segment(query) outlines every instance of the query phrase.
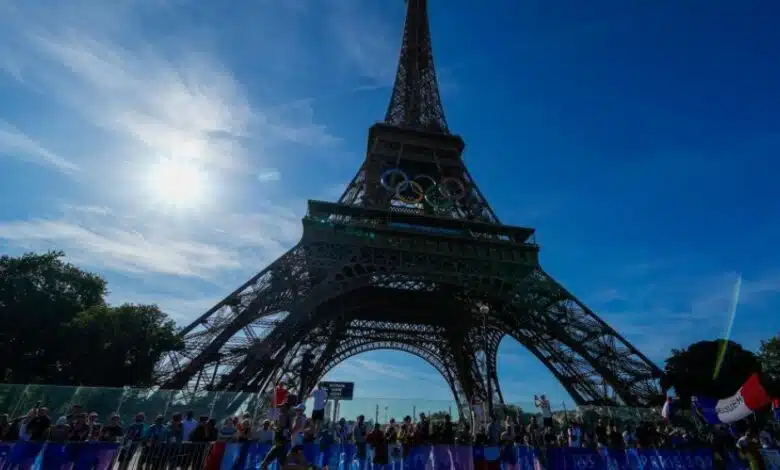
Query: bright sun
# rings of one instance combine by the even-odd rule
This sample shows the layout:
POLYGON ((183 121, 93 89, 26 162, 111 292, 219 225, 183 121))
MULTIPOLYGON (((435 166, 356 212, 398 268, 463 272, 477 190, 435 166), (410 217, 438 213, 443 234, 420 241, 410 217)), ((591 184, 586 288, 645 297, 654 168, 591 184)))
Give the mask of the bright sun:
POLYGON ((207 184, 205 172, 194 162, 184 160, 160 159, 149 171, 149 191, 156 202, 182 208, 190 208, 201 205, 204 201, 207 184))

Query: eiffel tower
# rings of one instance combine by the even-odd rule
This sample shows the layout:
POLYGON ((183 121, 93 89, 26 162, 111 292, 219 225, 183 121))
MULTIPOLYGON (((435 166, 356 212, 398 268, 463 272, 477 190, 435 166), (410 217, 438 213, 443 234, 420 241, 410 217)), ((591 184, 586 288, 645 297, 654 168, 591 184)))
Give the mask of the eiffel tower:
POLYGON ((462 417, 477 399, 490 407, 504 402, 496 368, 499 343, 506 336, 516 339, 546 366, 578 405, 647 406, 658 402, 660 369, 541 268, 533 228, 502 225, 463 163, 464 140, 449 130, 442 106, 434 66, 426 0, 407 0, 404 32, 395 81, 385 119, 369 128, 365 160, 337 203, 309 200, 301 242, 181 331, 187 348, 166 357, 158 366, 160 385, 166 388, 267 392, 281 379, 305 394, 326 374, 344 360, 367 351, 385 349, 405 351, 423 359, 439 371, 451 389, 462 417))

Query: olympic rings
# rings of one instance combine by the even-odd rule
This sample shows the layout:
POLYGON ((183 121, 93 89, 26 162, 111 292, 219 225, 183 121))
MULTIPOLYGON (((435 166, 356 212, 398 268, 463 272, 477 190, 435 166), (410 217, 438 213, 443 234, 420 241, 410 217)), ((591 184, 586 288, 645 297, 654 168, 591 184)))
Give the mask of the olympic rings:
POLYGON ((392 193, 395 199, 405 204, 418 204, 424 201, 437 209, 447 209, 467 195, 467 190, 462 181, 453 177, 445 177, 438 181, 428 174, 419 174, 411 178, 403 170, 396 168, 391 168, 383 172, 380 177, 380 184, 387 190, 392 193))

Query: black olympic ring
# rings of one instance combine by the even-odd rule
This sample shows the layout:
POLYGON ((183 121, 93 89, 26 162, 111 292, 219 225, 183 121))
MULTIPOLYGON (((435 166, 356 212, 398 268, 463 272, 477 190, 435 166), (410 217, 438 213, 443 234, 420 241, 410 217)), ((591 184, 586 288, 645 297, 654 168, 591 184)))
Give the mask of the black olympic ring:
POLYGON ((426 174, 419 174, 411 178, 403 171, 397 168, 385 170, 380 177, 380 184, 394 195, 395 199, 407 204, 418 204, 424 200, 432 206, 438 209, 445 209, 451 207, 455 202, 464 198, 467 193, 466 187, 459 179, 452 177, 445 177, 438 181, 426 174))

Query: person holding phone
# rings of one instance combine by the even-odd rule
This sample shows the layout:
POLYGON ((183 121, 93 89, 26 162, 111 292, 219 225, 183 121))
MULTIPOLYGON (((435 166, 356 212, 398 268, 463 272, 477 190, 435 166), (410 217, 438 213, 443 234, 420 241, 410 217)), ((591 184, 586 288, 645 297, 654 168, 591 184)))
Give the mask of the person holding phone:
POLYGON ((551 408, 549 400, 547 400, 545 395, 539 395, 541 396, 534 395, 535 406, 541 410, 543 425, 546 428, 553 428, 553 422, 551 408))

